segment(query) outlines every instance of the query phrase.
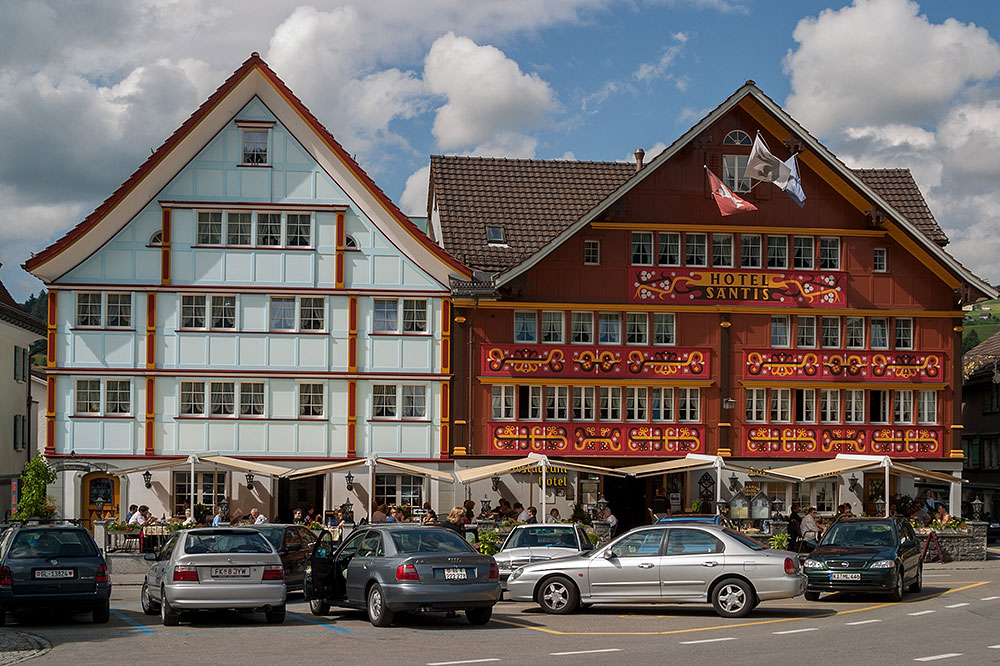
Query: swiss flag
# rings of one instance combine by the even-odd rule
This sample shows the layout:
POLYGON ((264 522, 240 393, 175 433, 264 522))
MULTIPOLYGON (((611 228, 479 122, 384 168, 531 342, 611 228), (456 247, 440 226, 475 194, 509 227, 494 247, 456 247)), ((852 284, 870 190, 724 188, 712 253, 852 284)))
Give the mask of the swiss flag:
POLYGON ((719 208, 721 215, 725 216, 741 212, 758 210, 755 206, 749 203, 737 196, 710 170, 706 167, 712 189, 712 193, 719 208))

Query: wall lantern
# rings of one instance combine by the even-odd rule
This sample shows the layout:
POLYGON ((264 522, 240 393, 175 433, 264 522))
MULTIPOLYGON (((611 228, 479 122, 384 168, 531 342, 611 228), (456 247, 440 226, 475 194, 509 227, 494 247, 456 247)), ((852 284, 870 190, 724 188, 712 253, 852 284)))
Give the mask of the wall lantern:
POLYGON ((151 488, 151 480, 152 476, 151 472, 147 470, 142 475, 144 485, 147 489, 151 488))
POLYGON ((849 490, 853 492, 857 495, 860 492, 861 488, 859 480, 856 475, 857 474, 853 474, 849 479, 849 490))
POLYGON ((729 489, 731 493, 735 493, 740 489, 741 485, 739 478, 734 471, 729 478, 729 489))
POLYGON ((489 497, 483 496, 485 497, 481 500, 482 512, 485 513, 489 512, 491 505, 491 501, 489 497))
POLYGON ((346 482, 346 488, 349 493, 353 490, 353 486, 354 478, 352 473, 349 470, 345 478, 346 482))
POLYGON ((732 410, 736 405, 736 400, 730 397, 722 399, 722 405, 723 409, 728 410, 732 410))
POLYGON ((492 488, 493 492, 497 492, 498 491, 499 483, 500 480, 498 476, 493 476, 491 479, 492 488))
POLYGON ((245 476, 246 478, 246 485, 247 489, 253 489, 255 475, 251 472, 248 471, 245 476))

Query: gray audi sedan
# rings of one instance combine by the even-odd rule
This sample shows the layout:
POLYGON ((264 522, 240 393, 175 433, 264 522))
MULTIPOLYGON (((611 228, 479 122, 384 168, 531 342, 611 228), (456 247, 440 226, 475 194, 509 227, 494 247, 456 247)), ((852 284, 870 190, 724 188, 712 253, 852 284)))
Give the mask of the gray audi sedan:
POLYGON ((258 531, 247 528, 203 528, 180 531, 173 535, 157 553, 148 553, 145 558, 154 562, 144 580, 141 591, 141 606, 147 615, 160 614, 164 625, 171 626, 178 625, 181 611, 227 609, 263 610, 267 623, 283 623, 286 614, 285 603, 286 591, 283 567, 277 552, 258 531))
POLYGON ((806 581, 795 555, 789 552, 766 549, 729 528, 707 524, 675 523, 636 528, 596 551, 526 565, 514 571, 508 580, 507 587, 511 601, 536 601, 548 613, 571 613, 583 604, 686 603, 711 603, 718 614, 724 617, 745 617, 760 601, 794 597, 803 593, 806 581))
POLYGON ((395 612, 423 610, 464 610, 470 624, 481 625, 489 621, 500 594, 499 571, 493 557, 476 552, 461 535, 448 528, 401 523, 370 525, 356 529, 340 547, 336 548, 329 532, 324 532, 317 541, 305 580, 304 591, 314 615, 326 615, 332 605, 365 609, 372 625, 391 626, 395 612))

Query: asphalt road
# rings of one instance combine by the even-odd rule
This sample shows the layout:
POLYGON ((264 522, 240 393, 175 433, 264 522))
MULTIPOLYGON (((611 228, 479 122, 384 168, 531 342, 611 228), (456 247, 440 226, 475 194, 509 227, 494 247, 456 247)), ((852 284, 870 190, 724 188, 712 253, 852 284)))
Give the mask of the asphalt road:
POLYGON ((214 613, 193 615, 178 627, 164 628, 157 617, 144 616, 138 604, 138 586, 117 586, 112 597, 112 621, 104 626, 91 625, 88 616, 8 618, 9 631, 31 632, 52 644, 52 648, 29 663, 113 666, 117 664, 275 664, 298 663, 448 666, 464 664, 575 666, 618 662, 632 664, 914 664, 930 661, 958 664, 1000 663, 1000 568, 993 561, 980 568, 958 567, 926 568, 924 590, 896 604, 876 595, 829 595, 814 603, 799 599, 763 603, 748 619, 726 620, 716 616, 709 605, 671 606, 597 606, 569 616, 550 616, 530 604, 503 602, 496 607, 492 621, 484 627, 471 627, 462 615, 448 618, 442 613, 397 616, 396 626, 383 629, 372 627, 362 612, 333 610, 329 616, 314 617, 299 595, 290 599, 285 625, 266 625, 261 614, 214 613))

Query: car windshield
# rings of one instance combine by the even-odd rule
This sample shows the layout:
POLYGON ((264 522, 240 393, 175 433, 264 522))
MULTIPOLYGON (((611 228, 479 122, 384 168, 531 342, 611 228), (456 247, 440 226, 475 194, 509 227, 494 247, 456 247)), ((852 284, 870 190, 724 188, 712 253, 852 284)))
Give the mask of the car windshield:
POLYGON ((276 550, 280 549, 283 545, 284 533, 284 527, 266 527, 262 526, 256 528, 276 550))
POLYGON ((576 537, 572 526, 564 527, 557 527, 541 525, 537 526, 515 528, 502 548, 549 547, 558 547, 578 549, 576 537))
POLYGON ((764 550, 763 546, 755 541, 729 528, 724 528, 724 532, 730 537, 753 550, 764 550))
POLYGON ((398 553, 461 553, 476 552, 461 536, 450 530, 426 529, 409 529, 405 530, 392 530, 390 534, 398 553))
POLYGON ((185 554, 248 553, 261 554, 273 552, 264 537, 256 533, 193 533, 188 535, 185 545, 185 554))
POLYGON ((25 529, 18 532, 15 536, 9 552, 9 557, 13 559, 91 557, 98 555, 96 546, 88 533, 82 530, 59 530, 25 529))
POLYGON ((889 547, 893 545, 894 541, 891 524, 886 522, 843 522, 834 524, 827 532, 821 540, 820 545, 827 546, 852 546, 889 547))

